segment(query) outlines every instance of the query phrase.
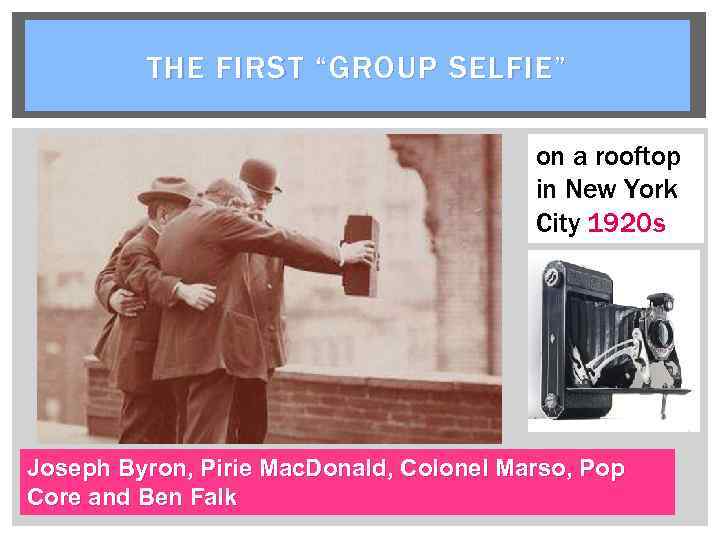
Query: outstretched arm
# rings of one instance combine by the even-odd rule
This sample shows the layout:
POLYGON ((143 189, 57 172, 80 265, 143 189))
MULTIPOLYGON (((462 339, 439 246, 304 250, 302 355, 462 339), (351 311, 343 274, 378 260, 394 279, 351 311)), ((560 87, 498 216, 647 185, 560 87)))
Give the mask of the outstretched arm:
MULTIPOLYGON (((344 243, 338 248, 333 248, 339 250, 340 263, 336 265, 317 265, 314 262, 303 257, 285 257, 284 262, 287 265, 300 270, 314 272, 332 274, 340 274, 345 264, 356 264, 360 263, 368 265, 372 265, 375 257, 375 247, 372 241, 367 240, 351 243, 344 243)), ((309 239, 315 242, 325 243, 319 240, 309 239)))
POLYGON ((341 274, 344 261, 340 247, 334 246, 321 240, 310 237, 305 237, 307 241, 316 244, 318 248, 328 252, 336 251, 338 260, 319 261, 312 257, 308 257, 303 253, 293 253, 289 254, 283 258, 285 265, 304 271, 329 274, 341 274))
POLYGON ((339 248, 329 244, 315 240, 296 232, 281 228, 271 226, 254 220, 242 213, 223 208, 215 210, 207 217, 213 220, 212 226, 208 229, 214 237, 211 241, 217 241, 225 249, 234 254, 244 252, 261 254, 300 262, 303 266, 325 269, 331 273, 338 273, 341 261, 339 248))
POLYGON ((288 265, 304 270, 335 274, 339 274, 343 263, 352 264, 360 262, 371 264, 374 251, 373 242, 366 241, 343 245, 340 249, 330 244, 304 235, 298 232, 271 226, 254 220, 244 214, 227 209, 217 209, 209 218, 215 221, 210 229, 224 248, 234 253, 245 252, 256 253, 283 258, 288 265))

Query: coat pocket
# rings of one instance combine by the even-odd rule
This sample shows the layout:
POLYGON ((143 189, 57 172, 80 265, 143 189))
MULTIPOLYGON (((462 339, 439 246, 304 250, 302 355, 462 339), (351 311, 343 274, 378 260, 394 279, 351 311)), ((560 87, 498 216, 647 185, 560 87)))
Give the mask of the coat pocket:
POLYGON ((132 346, 131 358, 126 366, 120 366, 121 372, 117 374, 122 383, 131 390, 140 390, 150 385, 152 381, 152 376, 157 347, 157 342, 134 340, 132 346))
POLYGON ((247 374, 254 371, 264 369, 264 360, 259 328, 257 321, 253 318, 230 310, 224 316, 221 325, 220 338, 223 358, 230 373, 237 374, 247 374))

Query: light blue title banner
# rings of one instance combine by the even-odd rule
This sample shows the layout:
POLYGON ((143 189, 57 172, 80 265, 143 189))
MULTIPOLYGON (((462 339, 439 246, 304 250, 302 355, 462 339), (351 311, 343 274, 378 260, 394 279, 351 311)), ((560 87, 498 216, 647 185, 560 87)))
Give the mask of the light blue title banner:
POLYGON ((25 110, 29 112, 68 111, 199 111, 289 112, 294 111, 474 112, 581 111, 691 111, 691 32, 689 20, 170 20, 25 20, 25 110))

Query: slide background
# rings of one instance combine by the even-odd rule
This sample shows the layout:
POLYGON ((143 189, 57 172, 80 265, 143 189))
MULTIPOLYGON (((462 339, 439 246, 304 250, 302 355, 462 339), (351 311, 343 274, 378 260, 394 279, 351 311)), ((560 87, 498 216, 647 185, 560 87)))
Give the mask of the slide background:
MULTIPOLYGON (((544 129, 549 126, 574 130, 586 128, 663 128, 667 129, 710 128, 712 135, 718 127, 716 99, 718 88, 715 70, 708 70, 708 119, 644 119, 600 118, 589 120, 580 118, 546 119, 527 119, 519 118, 486 120, 468 119, 245 119, 240 121, 232 119, 99 119, 11 120, 8 113, 4 122, 6 129, 0 132, 0 146, 4 163, 11 164, 11 128, 55 127, 206 128, 323 128, 373 128, 419 130, 436 129, 511 128, 515 127, 544 129)), ((106 528, 101 531, 88 527, 65 528, 55 531, 44 527, 9 529, 12 517, 6 511, 4 523, 8 533, 13 536, 48 538, 48 534, 70 535, 74 538, 97 538, 99 533, 106 538, 126 538, 128 534, 168 534, 180 538, 195 538, 205 531, 196 527, 177 528, 167 532, 154 527, 138 529, 106 528)), ((609 0, 599 5, 580 6, 575 2, 546 2, 541 6, 529 1, 503 4, 499 9, 574 11, 580 9, 601 9, 712 10, 714 2, 656 2, 651 5, 609 0)), ((692 510, 699 521, 703 523, 705 482, 711 479, 715 495, 719 468, 700 463, 691 483, 692 489, 681 496, 678 512, 692 510)), ((664 527, 647 531, 632 527, 607 529, 595 527, 581 531, 584 538, 606 538, 608 532, 627 535, 652 534, 654 538, 676 538, 680 535, 713 537, 716 533, 708 529, 664 527)), ((130 0, 123 3, 108 3, 101 6, 89 1, 67 1, 62 7, 69 10, 126 9, 163 9, 163 4, 130 0)), ((369 0, 362 3, 304 2, 305 9, 328 10, 348 9, 397 10, 404 6, 369 0)), ((0 227, 3 247, 10 255, 12 242, 10 217, 13 213, 12 194, 18 187, 6 181, 4 202, 6 219, 0 227)), ((433 537, 446 533, 458 537, 477 538, 478 530, 453 527, 440 529, 433 527, 411 530, 413 537, 433 537)), ((208 0, 201 5, 179 2, 174 5, 174 9, 214 9, 231 11, 238 9, 237 3, 208 0)), ((306 538, 337 537, 338 530, 326 527, 307 527, 291 531, 293 535, 306 538)), ((12 358, 13 317, 9 309, 2 312, 2 342, 7 344, 7 357, 12 358)), ((398 536, 398 528, 383 528, 343 530, 343 537, 364 539, 368 534, 398 536)), ((708 65, 713 65, 713 51, 719 50, 717 22, 712 13, 708 20, 708 65)), ((478 10, 477 3, 448 0, 441 5, 426 4, 418 9, 478 10)), ((8 300, 14 296, 10 265, 1 265, 0 270, 1 295, 8 300)), ((707 448, 707 433, 713 448, 718 446, 717 429, 711 429, 699 437, 694 434, 683 435, 682 440, 692 440, 699 448, 707 448)), ((54 2, 11 2, 8 7, 17 10, 51 10, 59 8, 54 2)), ((523 344, 511 346, 504 356, 524 368, 527 351, 523 344)), ((508 398, 522 404, 527 400, 527 388, 522 379, 516 380, 517 390, 508 390, 508 398)), ((508 418, 505 427, 520 435, 526 427, 525 408, 521 406, 521 430, 516 419, 508 418)), ((566 527, 554 527, 535 531, 561 537, 580 532, 566 527)), ((559 433, 557 437, 533 437, 536 444, 553 445, 569 444, 559 433)), ((6 509, 11 507, 17 490, 0 490, 0 501, 6 509)), ((253 531, 263 535, 288 536, 287 528, 273 527, 253 531)), ((482 530, 491 534, 529 534, 527 528, 510 531, 504 527, 482 530)), ((709 215, 711 233, 707 239, 711 246, 716 237, 716 219, 711 211, 709 215)), ((522 252, 525 263, 519 269, 510 271, 516 279, 526 279, 526 254, 522 252)), ((712 306, 718 304, 717 288, 710 279, 709 301, 712 306)), ((9 427, 12 423, 12 408, 8 406, 3 409, 3 424, 9 427)), ((711 276, 717 267, 717 249, 709 249, 711 276)), ((711 418, 717 418, 719 399, 710 395, 711 418)), ((289 11, 298 7, 290 2, 275 2, 272 7, 289 11)), ((9 26, 6 20, 7 33, 3 44, 6 59, 10 57, 9 26)), ((12 468, 4 467, 1 473, 6 486, 11 484, 12 468)), ((9 85, 3 85, 3 101, 8 108, 11 101, 9 85)), ((709 186, 711 201, 710 210, 717 206, 717 189, 709 186)), ((17 458, 10 444, 5 446, 6 462, 17 458)), ((602 437, 583 437, 586 444, 603 444, 602 437)), ((505 445, 518 445, 523 437, 519 435, 506 439, 505 445)), ((6 381, 6 396, 13 392, 13 381, 9 372, 6 381)), ((709 314, 709 327, 715 329, 717 318, 712 309, 709 314)), ((651 444, 661 444, 662 439, 650 436, 644 438, 651 444)), ((22 293, 15 292, 16 302, 28 301, 22 293)), ((687 451, 686 457, 700 461, 696 452, 687 451)), ((109 520, 87 520, 95 525, 107 524, 109 520)), ((15 271, 17 278, 22 278, 23 268, 21 264, 15 271)), ((706 411, 702 416, 705 426, 708 415, 706 411)), ((516 235, 514 240, 523 242, 522 236, 516 235)), ((653 520, 647 523, 661 524, 661 520, 653 520)), ((588 523, 587 518, 574 524, 588 523)), ((711 519, 714 529, 718 519, 711 519)), ((526 231, 524 220, 520 230, 526 231)), ((506 175, 506 186, 511 183, 506 175)), ((176 519, 171 525, 181 524, 176 519)))

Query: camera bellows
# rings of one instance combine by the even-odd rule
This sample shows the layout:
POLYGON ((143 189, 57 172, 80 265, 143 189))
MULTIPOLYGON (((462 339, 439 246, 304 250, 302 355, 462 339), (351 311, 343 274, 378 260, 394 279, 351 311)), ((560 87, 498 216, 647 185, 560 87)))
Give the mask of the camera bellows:
MULTIPOLYGON (((632 357, 632 332, 638 325, 641 309, 634 307, 590 301, 571 296, 568 300, 568 337, 571 351, 573 346, 577 347, 584 365, 590 376, 596 376, 594 385, 623 388, 631 387, 637 370, 632 357), (601 366, 601 373, 594 372, 601 366), (607 355, 610 350, 613 355, 607 355), (608 362, 603 364, 604 359, 608 362)), ((575 360, 570 359, 568 366, 575 360)))

